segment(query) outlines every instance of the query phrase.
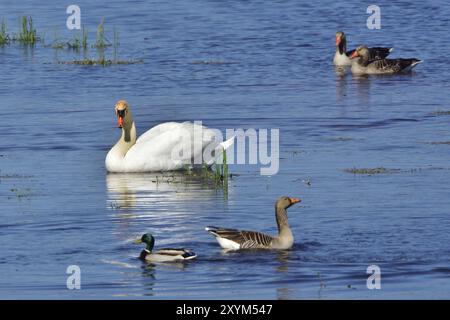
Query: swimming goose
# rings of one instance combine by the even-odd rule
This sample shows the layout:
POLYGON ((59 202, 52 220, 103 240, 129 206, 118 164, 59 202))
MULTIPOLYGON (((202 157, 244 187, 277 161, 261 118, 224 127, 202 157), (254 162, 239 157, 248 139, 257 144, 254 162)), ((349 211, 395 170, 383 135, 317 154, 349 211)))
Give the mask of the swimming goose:
POLYGON ((153 250, 154 245, 155 241, 153 236, 148 233, 143 235, 140 239, 133 241, 138 244, 145 243, 147 247, 142 251, 139 258, 144 261, 155 262, 177 262, 186 260, 190 260, 196 258, 197 256, 194 252, 187 250, 183 248, 164 248, 154 251, 153 250))
MULTIPOLYGON (((145 172, 179 170, 192 165, 194 161, 198 159, 203 160, 202 156, 205 150, 214 151, 216 157, 224 150, 234 143, 234 137, 223 142, 219 143, 215 141, 215 131, 207 128, 201 125, 190 122, 176 123, 178 122, 168 122, 160 124, 152 128, 143 134, 137 139, 137 133, 135 123, 132 118, 131 109, 128 103, 124 100, 119 100, 115 106, 115 111, 118 121, 118 127, 122 129, 122 134, 120 139, 111 149, 108 153, 105 160, 105 165, 108 172, 145 172), (184 157, 179 155, 184 152, 188 154, 184 157)), ((206 164, 210 165, 215 161, 213 160, 206 164)), ((202 162, 197 165, 201 166, 202 162)))
POLYGON ((292 247, 294 240, 288 221, 287 213, 286 209, 292 205, 301 201, 300 199, 283 196, 278 199, 275 205, 275 212, 278 229, 278 236, 272 236, 258 232, 252 231, 246 231, 234 229, 221 228, 210 226, 206 227, 205 230, 211 233, 216 239, 222 248, 228 250, 251 249, 273 249, 284 250, 289 249, 292 247))
MULTIPOLYGON (((339 66, 351 66, 351 61, 350 57, 355 50, 347 51, 347 41, 344 32, 338 31, 336 34, 336 50, 333 61, 334 65, 339 66)), ((392 52, 393 48, 381 47, 370 47, 369 50, 369 56, 370 60, 384 59, 392 52)))
POLYGON ((422 62, 421 60, 413 58, 403 59, 383 59, 372 61, 370 59, 370 55, 369 50, 366 46, 362 46, 357 48, 350 58, 353 60, 351 69, 352 73, 357 74, 386 74, 403 73, 411 71, 416 65, 422 62))

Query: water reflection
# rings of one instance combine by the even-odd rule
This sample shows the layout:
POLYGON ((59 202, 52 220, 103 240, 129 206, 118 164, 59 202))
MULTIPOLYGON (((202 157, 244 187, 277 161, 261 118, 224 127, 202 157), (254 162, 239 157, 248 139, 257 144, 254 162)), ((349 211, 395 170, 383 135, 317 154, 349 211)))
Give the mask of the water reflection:
MULTIPOLYGON (((277 262, 276 267, 276 272, 286 274, 289 270, 289 268, 293 254, 292 250, 284 250, 276 252, 276 256, 275 258, 277 262)), ((277 299, 282 300, 295 299, 294 294, 295 290, 291 288, 283 286, 276 289, 276 293, 277 299)), ((286 276, 288 275, 283 275, 286 276)))
POLYGON ((143 281, 145 281, 143 285, 144 289, 144 291, 143 295, 146 296, 154 296, 154 291, 153 293, 154 286, 156 282, 155 271, 156 273, 155 266, 151 264, 145 265, 147 264, 143 264, 142 269, 142 273, 143 281))
POLYGON ((151 207, 154 205, 159 206, 164 201, 173 205, 183 201, 209 198, 213 198, 217 196, 217 189, 212 185, 203 179, 181 173, 141 173, 137 174, 108 174, 106 177, 106 184, 108 196, 108 207, 115 209, 121 209, 123 214, 129 209, 143 209, 151 207))
POLYGON ((370 104, 370 79, 368 75, 353 75, 354 83, 356 83, 356 88, 357 96, 359 100, 359 105, 369 106, 370 104))
MULTIPOLYGON (((155 275, 156 275, 157 271, 161 271, 164 274, 175 272, 174 277, 172 278, 176 279, 180 277, 179 271, 185 271, 192 262, 186 261, 175 262, 157 263, 147 262, 142 262, 142 278, 144 290, 143 296, 154 296, 158 294, 154 290, 155 284, 157 283, 158 279, 155 275)), ((162 279, 158 280, 161 281, 162 279)))
POLYGON ((292 254, 292 252, 288 250, 284 250, 276 253, 276 260, 279 262, 276 269, 277 272, 287 272, 289 267, 290 258, 292 254))

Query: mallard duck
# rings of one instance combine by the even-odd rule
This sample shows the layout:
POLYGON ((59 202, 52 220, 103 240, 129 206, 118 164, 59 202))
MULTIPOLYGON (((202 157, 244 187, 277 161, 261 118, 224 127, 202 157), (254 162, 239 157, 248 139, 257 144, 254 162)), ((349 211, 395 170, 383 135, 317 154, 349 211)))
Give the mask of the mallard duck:
POLYGON ((224 228, 220 228, 211 226, 206 227, 205 230, 211 233, 216 239, 222 248, 228 250, 253 249, 273 249, 284 250, 289 249, 292 247, 294 240, 288 221, 287 213, 286 209, 296 203, 300 202, 300 199, 283 196, 276 201, 275 208, 275 213, 278 229, 278 236, 272 236, 258 232, 224 228))
POLYGON ((137 138, 137 131, 132 115, 130 105, 124 100, 119 100, 115 106, 115 112, 117 117, 118 125, 122 132, 121 137, 108 153, 105 160, 105 165, 108 172, 147 172, 181 170, 187 165, 192 166, 196 165, 201 166, 204 162, 209 165, 213 165, 214 159, 204 159, 204 150, 214 151, 214 157, 218 157, 223 151, 232 145, 234 141, 234 137, 220 143, 216 139, 216 131, 208 128, 196 123, 188 122, 179 123, 177 122, 166 122, 155 126, 137 138), (184 151, 189 150, 186 155, 173 157, 177 152, 184 151))
MULTIPOLYGON (((351 61, 350 57, 355 50, 347 51, 347 42, 346 37, 344 32, 338 31, 336 34, 336 50, 333 61, 334 65, 339 66, 351 66, 351 61)), ((385 47, 372 47, 368 48, 370 56, 370 60, 384 59, 392 52, 393 48, 385 47)))
POLYGON ((370 58, 370 54, 369 49, 365 46, 359 46, 353 53, 349 58, 353 59, 351 70, 353 74, 385 74, 404 73, 409 72, 418 64, 422 62, 421 60, 415 58, 411 58, 385 59, 381 59, 372 61, 370 58))
POLYGON ((133 241, 138 244, 142 243, 146 244, 146 248, 142 251, 139 257, 142 261, 157 262, 177 262, 186 260, 190 260, 196 258, 197 256, 194 252, 187 250, 183 248, 162 248, 158 250, 153 251, 155 241, 154 237, 150 234, 146 232, 141 238, 133 241))

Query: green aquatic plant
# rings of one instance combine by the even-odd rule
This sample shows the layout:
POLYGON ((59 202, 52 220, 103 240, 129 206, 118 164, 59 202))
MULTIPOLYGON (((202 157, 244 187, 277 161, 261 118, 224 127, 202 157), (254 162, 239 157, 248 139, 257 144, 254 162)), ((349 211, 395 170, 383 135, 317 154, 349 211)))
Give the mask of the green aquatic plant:
POLYGON ((67 42, 67 45, 68 49, 79 50, 82 48, 85 50, 86 50, 88 45, 87 40, 87 32, 84 27, 83 28, 80 34, 75 34, 75 35, 72 41, 67 42))
POLYGON ((67 46, 69 49, 78 50, 81 48, 81 42, 78 36, 79 35, 75 35, 73 41, 71 42, 67 42, 67 46))
POLYGON ((36 30, 33 25, 33 20, 31 16, 28 18, 24 15, 20 20, 20 32, 16 40, 23 44, 30 45, 34 45, 38 40, 36 30))
POLYGON ((10 38, 7 32, 6 22, 3 19, 1 24, 0 31, 0 45, 4 45, 9 43, 10 39, 10 38))
POLYGON ((51 45, 52 48, 55 49, 64 49, 66 45, 67 44, 59 39, 58 31, 55 27, 54 34, 54 39, 51 45))
POLYGON ((210 181, 217 187, 223 188, 225 195, 228 193, 228 180, 230 176, 225 149, 222 149, 222 155, 223 153, 222 164, 215 162, 213 168, 205 163, 204 162, 201 171, 203 176, 205 180, 210 181))
POLYGON ((83 26, 82 31, 82 36, 81 45, 84 50, 86 50, 88 45, 87 36, 87 31, 83 26))
POLYGON ((104 19, 103 17, 100 23, 97 28, 97 34, 95 47, 98 48, 103 48, 107 47, 111 45, 107 39, 105 38, 104 23, 104 19))

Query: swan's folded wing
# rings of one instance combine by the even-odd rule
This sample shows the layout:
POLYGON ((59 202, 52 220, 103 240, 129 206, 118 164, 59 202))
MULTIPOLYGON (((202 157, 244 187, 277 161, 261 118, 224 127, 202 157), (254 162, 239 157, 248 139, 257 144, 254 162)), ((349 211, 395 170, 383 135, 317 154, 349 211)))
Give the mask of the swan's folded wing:
POLYGON ((141 143, 153 138, 159 135, 164 132, 168 132, 179 128, 181 124, 176 122, 164 122, 166 123, 159 124, 153 127, 141 135, 136 141, 136 143, 141 143))
POLYGON ((159 171, 180 169, 187 165, 197 164, 193 160, 198 160, 198 164, 202 165, 202 153, 204 146, 211 140, 211 130, 202 127, 201 136, 202 142, 194 142, 194 124, 189 122, 183 123, 177 123, 173 122, 159 125, 151 129, 135 142, 137 143, 126 153, 125 159, 129 165, 129 171, 159 171))

